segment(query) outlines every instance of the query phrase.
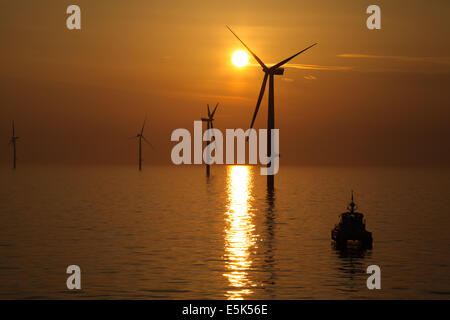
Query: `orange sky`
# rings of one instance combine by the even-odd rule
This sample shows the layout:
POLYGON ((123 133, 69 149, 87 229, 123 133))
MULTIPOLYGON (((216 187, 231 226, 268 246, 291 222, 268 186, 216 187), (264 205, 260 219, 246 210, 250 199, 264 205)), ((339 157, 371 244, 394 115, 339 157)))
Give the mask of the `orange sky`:
MULTIPOLYGON (((320 44, 290 62, 283 77, 277 77, 275 85, 275 107, 276 127, 280 129, 281 163, 313 165, 420 164, 450 164, 450 60, 449 29, 450 4, 447 0, 421 1, 411 0, 363 2, 359 0, 337 1, 247 1, 148 1, 142 0, 124 1, 29 1, 3 0, 1 17, 0 134, 5 142, 0 152, 0 161, 7 163, 9 156, 7 145, 12 118, 16 121, 19 160, 31 163, 135 163, 137 154, 137 142, 127 138, 137 133, 146 114, 149 124, 146 136, 156 146, 156 152, 147 147, 144 154, 146 163, 170 163, 170 133, 177 128, 192 128, 193 121, 205 115, 206 104, 220 102, 215 124, 216 128, 248 128, 263 76, 260 67, 250 66, 240 69, 231 65, 231 54, 242 47, 224 25, 229 25, 267 64, 276 63, 315 42, 320 44), (65 25, 66 7, 77 3, 82 9, 82 31, 68 31, 65 25), (365 8, 371 4, 381 5, 382 30, 370 31, 365 26, 365 8)), ((267 104, 265 97, 255 126, 266 126, 267 104)))

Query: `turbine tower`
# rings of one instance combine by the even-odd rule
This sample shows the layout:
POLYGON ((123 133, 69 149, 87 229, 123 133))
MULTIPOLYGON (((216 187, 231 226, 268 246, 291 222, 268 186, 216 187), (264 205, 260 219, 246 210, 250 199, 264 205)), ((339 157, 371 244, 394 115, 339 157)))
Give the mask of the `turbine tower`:
POLYGON ((15 129, 14 120, 12 123, 12 134, 10 142, 11 145, 12 143, 13 149, 13 169, 16 169, 16 142, 19 137, 15 136, 15 129))
POLYGON ((139 171, 142 171, 142 140, 143 140, 153 148, 152 144, 145 138, 143 134, 146 122, 146 120, 145 119, 141 130, 136 136, 137 139, 138 137, 139 145, 139 171))
MULTIPOLYGON (((202 122, 207 122, 207 128, 208 130, 215 127, 213 127, 214 116, 216 111, 219 104, 218 102, 212 113, 211 114, 209 103, 207 106, 208 118, 201 118, 202 122)), ((209 177, 210 175, 210 164, 207 163, 206 166, 206 176, 209 177)), ((208 145, 212 142, 210 141, 208 145)))
MULTIPOLYGON (((304 49, 290 57, 270 67, 266 66, 260 58, 232 31, 230 27, 226 26, 242 44, 261 66, 264 73, 264 76, 256 106, 251 123, 250 129, 252 129, 263 97, 268 79, 269 79, 268 113, 267 132, 267 154, 270 159, 272 156, 271 147, 272 143, 271 138, 272 129, 274 129, 274 81, 274 75, 284 75, 284 68, 280 68, 294 58, 317 44, 316 43, 304 49)), ((269 190, 273 190, 274 186, 274 175, 267 175, 267 185, 269 190)), ((270 167, 272 163, 268 162, 267 166, 270 167)))

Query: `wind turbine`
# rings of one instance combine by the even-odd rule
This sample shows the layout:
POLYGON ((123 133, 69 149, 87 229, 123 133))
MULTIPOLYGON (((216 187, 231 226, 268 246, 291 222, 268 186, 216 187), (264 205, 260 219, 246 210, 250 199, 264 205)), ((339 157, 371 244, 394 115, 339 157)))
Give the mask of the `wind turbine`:
POLYGON ((153 148, 152 144, 145 138, 143 134, 146 122, 146 119, 145 119, 141 130, 136 136, 139 140, 139 171, 142 171, 142 140, 143 140, 153 148))
POLYGON ((12 134, 10 142, 11 145, 12 143, 13 149, 13 169, 16 169, 16 140, 20 138, 16 136, 15 135, 15 131, 14 120, 12 123, 12 134))
MULTIPOLYGON (((216 111, 219 104, 218 102, 212 113, 211 113, 209 104, 207 104, 207 106, 208 118, 201 118, 202 122, 207 122, 207 129, 214 128, 213 126, 214 116, 216 111)), ((207 162, 206 167, 206 174, 208 178, 210 175, 210 166, 207 162)), ((211 142, 208 144, 209 145, 211 142)))
MULTIPOLYGON (((264 74, 264 76, 256 106, 251 123, 250 129, 252 129, 263 97, 268 79, 269 79, 268 115, 267 136, 267 154, 270 159, 272 157, 271 146, 272 143, 271 138, 271 130, 274 129, 274 75, 284 75, 284 68, 281 68, 282 66, 294 58, 317 44, 316 43, 304 49, 290 57, 270 67, 266 66, 260 58, 232 31, 230 27, 226 26, 231 32, 244 46, 260 65, 264 74)), ((269 190, 272 190, 274 187, 274 175, 267 175, 267 185, 269 190)), ((267 166, 270 167, 271 163, 269 162, 267 166)))

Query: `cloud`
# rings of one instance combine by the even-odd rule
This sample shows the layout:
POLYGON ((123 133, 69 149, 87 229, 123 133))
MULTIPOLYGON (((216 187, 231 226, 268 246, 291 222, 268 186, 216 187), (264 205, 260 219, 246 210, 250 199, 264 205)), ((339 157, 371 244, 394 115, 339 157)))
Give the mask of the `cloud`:
MULTIPOLYGON (((449 65, 450 67, 450 57, 419 57, 397 56, 387 56, 363 54, 340 54, 336 57, 352 59, 368 59, 389 60, 399 62, 406 62, 423 63, 422 68, 416 67, 412 69, 401 64, 381 67, 370 67, 367 65, 356 66, 320 65, 298 64, 287 64, 283 67, 288 68, 306 70, 329 71, 346 71, 357 72, 392 73, 406 73, 441 74, 446 74, 450 72, 449 65), (430 68, 432 67, 426 63, 431 63, 435 65, 435 68, 430 68)), ((249 64, 249 66, 256 67, 260 67, 259 64, 249 64)), ((308 77, 306 75, 305 79, 310 80, 316 80, 308 77)), ((267 64, 268 68, 269 67, 275 64, 267 64)))
POLYGON ((317 80, 317 77, 316 77, 312 75, 311 75, 304 76, 304 79, 309 80, 317 80))
MULTIPOLYGON (((289 68, 291 68, 309 70, 330 71, 345 71, 352 70, 355 68, 351 66, 330 66, 316 65, 296 64, 287 64, 282 67, 289 68)), ((258 64, 249 64, 250 66, 259 67, 261 66, 258 64)), ((267 64, 268 68, 269 67, 275 64, 267 64)))
POLYGON ((296 80, 289 78, 283 77, 282 80, 286 82, 293 82, 296 80))
POLYGON ((216 100, 225 101, 232 101, 249 102, 253 102, 253 99, 247 98, 247 97, 231 95, 222 95, 206 94, 198 92, 189 92, 181 91, 177 93, 184 97, 188 96, 193 98, 200 99, 216 100))
POLYGON ((358 54, 339 54, 338 57, 347 58, 371 59, 379 59, 392 60, 408 62, 422 62, 427 63, 446 64, 450 64, 450 57, 421 57, 399 56, 382 56, 378 55, 358 54))
POLYGON ((312 70, 329 71, 344 71, 351 70, 355 67, 349 66, 328 66, 314 65, 294 64, 287 64, 286 67, 288 68, 292 68, 308 70, 312 70))

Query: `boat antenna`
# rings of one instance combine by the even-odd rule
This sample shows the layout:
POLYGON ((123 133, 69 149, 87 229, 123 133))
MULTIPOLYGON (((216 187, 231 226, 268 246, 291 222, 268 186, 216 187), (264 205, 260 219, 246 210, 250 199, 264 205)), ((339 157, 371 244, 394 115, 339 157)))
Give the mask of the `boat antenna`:
POLYGON ((354 194, 352 189, 351 191, 351 202, 348 207, 348 211, 349 209, 350 213, 354 213, 355 206, 356 206, 354 202, 354 194))

